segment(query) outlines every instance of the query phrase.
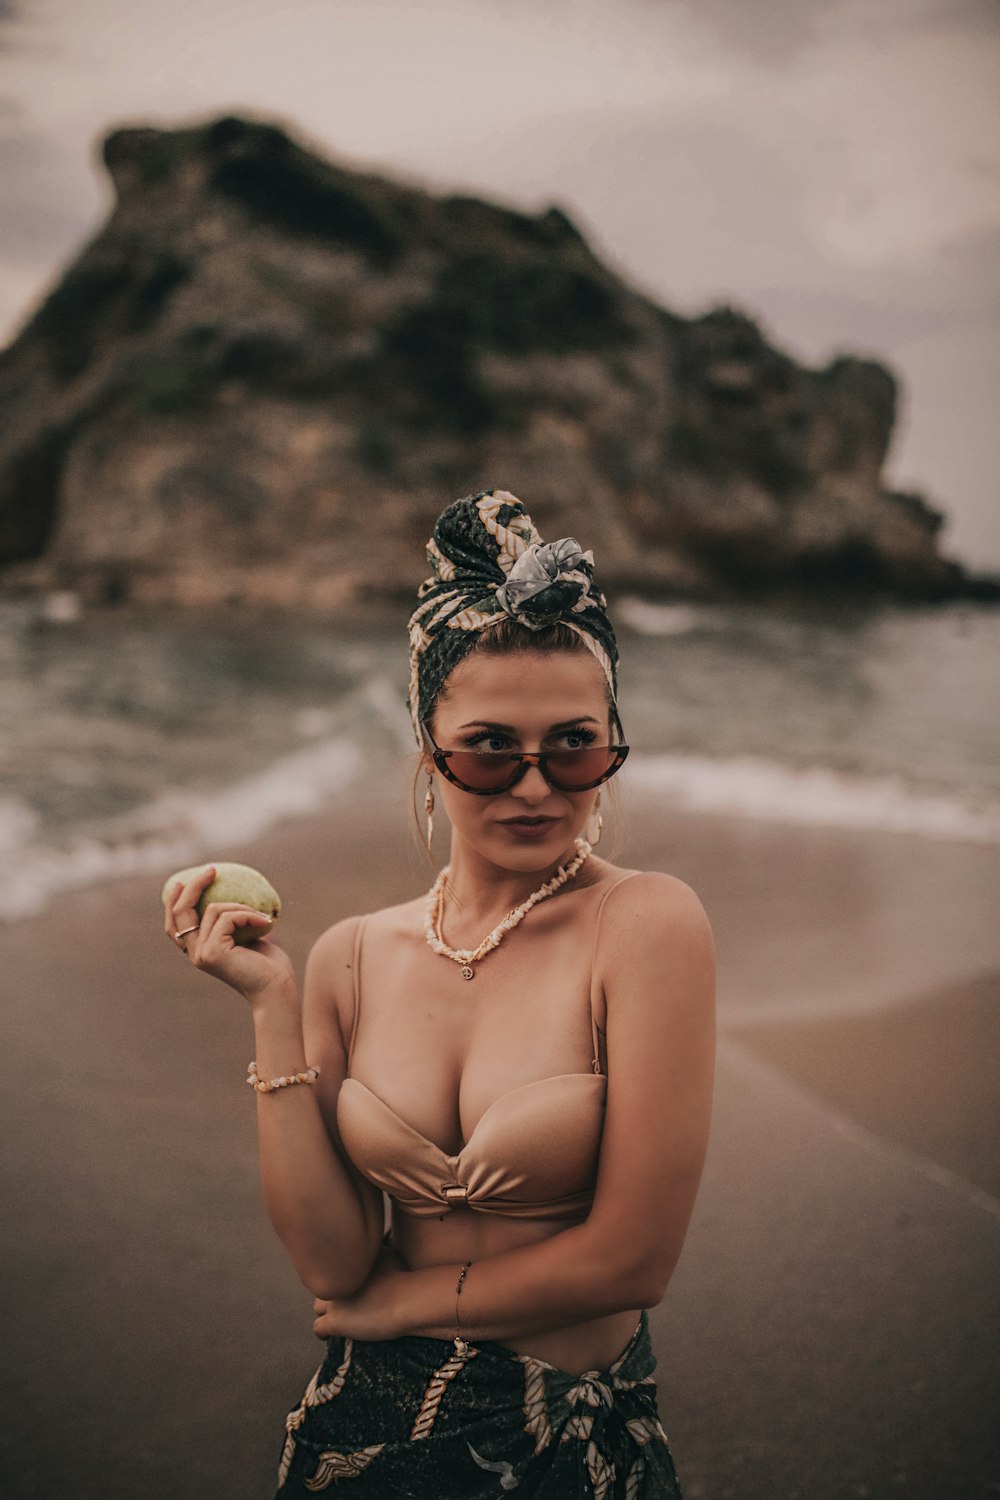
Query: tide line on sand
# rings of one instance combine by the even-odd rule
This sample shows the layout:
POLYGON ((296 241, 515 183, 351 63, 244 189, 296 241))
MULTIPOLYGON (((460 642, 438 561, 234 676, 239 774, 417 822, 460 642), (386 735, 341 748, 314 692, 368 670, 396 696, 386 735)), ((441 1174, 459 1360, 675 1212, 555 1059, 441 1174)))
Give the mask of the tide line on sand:
POLYGON ((777 1096, 819 1117, 825 1126, 864 1150, 903 1166, 961 1198, 1000 1223, 1000 1200, 945 1166, 875 1133, 792 1078, 782 1070, 763 1061, 728 1037, 720 1037, 717 1050, 734 1066, 753 1077, 777 1096))

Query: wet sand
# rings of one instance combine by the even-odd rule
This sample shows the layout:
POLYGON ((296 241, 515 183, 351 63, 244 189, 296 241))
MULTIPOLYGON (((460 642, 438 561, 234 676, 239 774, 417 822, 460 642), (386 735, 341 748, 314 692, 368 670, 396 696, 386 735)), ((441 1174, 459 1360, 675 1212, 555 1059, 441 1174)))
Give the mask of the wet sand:
MULTIPOLYGON (((624 865, 672 870, 698 890, 715 928, 719 963, 719 1052, 710 1154, 685 1249, 665 1300, 652 1314, 662 1417, 689 1500, 831 1500, 854 1496, 963 1500, 1000 1493, 997 1255, 1000 1248, 997 1081, 1000 849, 896 835, 858 834, 678 812, 631 795, 622 778, 628 837, 613 857, 607 828, 601 851, 624 865)), ((49 913, 0 930, 5 1025, 3 1282, 7 1291, 0 1491, 18 1499, 271 1500, 286 1410, 298 1400, 323 1351, 311 1332, 311 1305, 266 1217, 258 1183, 254 1098, 244 1081, 253 1032, 244 1001, 224 986, 190 970, 159 929, 159 879, 126 879, 63 898, 49 913)), ((286 902, 277 934, 301 971, 312 940, 335 918, 421 893, 434 874, 409 833, 404 777, 367 795, 345 794, 321 816, 289 822, 246 846, 203 850, 193 857, 242 859, 266 870, 286 902)))
POLYGON ((729 1028, 728 1034, 872 1131, 966 1178, 1000 1201, 1000 969, 944 985, 873 1014, 812 1021, 805 1019, 729 1028))

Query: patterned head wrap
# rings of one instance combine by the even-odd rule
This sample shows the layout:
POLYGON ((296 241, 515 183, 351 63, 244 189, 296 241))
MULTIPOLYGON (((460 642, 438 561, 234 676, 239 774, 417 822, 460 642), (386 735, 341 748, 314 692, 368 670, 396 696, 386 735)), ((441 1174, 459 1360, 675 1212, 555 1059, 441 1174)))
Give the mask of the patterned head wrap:
POLYGON ((420 723, 429 713, 448 674, 474 646, 477 631, 511 616, 532 631, 561 621, 577 632, 602 666, 614 702, 617 697, 617 645, 604 594, 595 583, 592 551, 583 551, 572 536, 544 544, 521 500, 505 490, 487 490, 454 502, 440 514, 425 552, 434 572, 417 589, 418 604, 409 620, 410 674, 407 700, 417 744, 423 747, 420 723))

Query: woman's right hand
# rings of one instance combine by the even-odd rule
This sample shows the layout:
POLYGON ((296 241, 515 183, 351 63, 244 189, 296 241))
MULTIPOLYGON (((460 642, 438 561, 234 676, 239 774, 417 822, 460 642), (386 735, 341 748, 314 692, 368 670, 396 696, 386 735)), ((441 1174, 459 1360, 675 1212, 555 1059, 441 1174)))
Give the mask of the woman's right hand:
POLYGON ((294 970, 288 955, 267 935, 272 920, 253 908, 237 902, 212 902, 207 905, 203 917, 199 918, 197 904, 201 895, 215 877, 215 866, 209 865, 185 884, 178 882, 172 887, 165 905, 165 930, 172 941, 183 949, 195 967, 215 976, 240 993, 252 1003, 267 990, 295 986, 294 970), (250 946, 237 945, 233 936, 235 929, 248 924, 262 935, 250 946), (174 934, 198 926, 178 941, 174 934))

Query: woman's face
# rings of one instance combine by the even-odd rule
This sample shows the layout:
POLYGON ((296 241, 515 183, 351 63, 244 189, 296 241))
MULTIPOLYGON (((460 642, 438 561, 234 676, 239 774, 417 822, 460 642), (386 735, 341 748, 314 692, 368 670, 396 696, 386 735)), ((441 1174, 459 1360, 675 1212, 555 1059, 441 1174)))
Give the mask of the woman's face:
MULTIPOLYGON (((607 744, 613 742, 604 673, 590 653, 524 651, 495 656, 471 652, 451 671, 446 684, 447 696, 438 699, 431 722, 434 739, 442 749, 538 751, 607 744)), ((435 774, 435 791, 443 802, 453 829, 453 839, 463 840, 496 865, 513 870, 536 870, 562 861, 585 828, 600 788, 570 794, 551 787, 537 766, 531 766, 514 788, 488 796, 466 792, 438 774, 427 756, 423 765, 435 774), (537 836, 519 835, 514 819, 547 820, 537 836)))

